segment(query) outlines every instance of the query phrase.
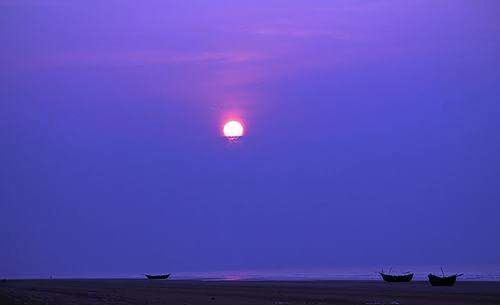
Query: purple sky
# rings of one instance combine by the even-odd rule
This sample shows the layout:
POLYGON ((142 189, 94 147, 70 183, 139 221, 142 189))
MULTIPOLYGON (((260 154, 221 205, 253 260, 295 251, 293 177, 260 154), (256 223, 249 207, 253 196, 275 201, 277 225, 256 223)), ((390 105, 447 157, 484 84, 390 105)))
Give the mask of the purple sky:
POLYGON ((96 1, 0 0, 0 275, 72 275, 136 273, 160 270, 173 272, 268 268, 324 268, 366 265, 385 266, 400 264, 500 264, 500 182, 500 3, 493 1, 246 1, 96 1), (237 117, 244 121, 248 135, 237 143, 228 143, 220 135, 224 120, 237 117))

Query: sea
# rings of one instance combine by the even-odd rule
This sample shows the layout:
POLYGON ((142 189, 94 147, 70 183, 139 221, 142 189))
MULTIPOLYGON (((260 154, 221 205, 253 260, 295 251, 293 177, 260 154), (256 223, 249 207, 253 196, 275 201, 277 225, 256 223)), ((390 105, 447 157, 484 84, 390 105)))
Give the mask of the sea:
POLYGON ((373 281, 380 280, 380 271, 392 274, 400 274, 408 272, 414 273, 414 280, 426 280, 429 273, 440 275, 464 274, 459 279, 463 281, 500 281, 500 266, 494 265, 468 266, 441 266, 433 265, 431 266, 378 266, 347 268, 346 267, 328 268, 320 268, 316 269, 310 268, 299 269, 295 268, 265 269, 252 269, 205 271, 151 270, 117 273, 56 274, 31 274, 27 273, 19 274, 8 274, 0 275, 0 278, 15 279, 140 279, 144 278, 144 273, 156 274, 171 273, 171 279, 182 280, 222 281, 310 281, 333 280, 373 281))
POLYGON ((273 269, 251 270, 242 270, 202 272, 180 272, 175 274, 175 278, 184 279, 218 280, 274 281, 303 281, 326 280, 380 280, 380 272, 395 274, 410 272, 414 273, 414 280, 427 280, 427 275, 430 273, 441 275, 463 274, 459 280, 476 281, 500 281, 500 266, 464 267, 416 266, 386 266, 388 267, 356 268, 313 269, 273 269))

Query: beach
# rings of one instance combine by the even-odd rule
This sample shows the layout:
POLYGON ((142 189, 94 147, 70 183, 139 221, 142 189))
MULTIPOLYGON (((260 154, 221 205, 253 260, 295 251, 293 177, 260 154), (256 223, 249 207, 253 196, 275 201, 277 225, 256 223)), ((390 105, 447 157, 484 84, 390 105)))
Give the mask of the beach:
POLYGON ((453 287, 431 287, 427 281, 417 281, 406 283, 387 283, 380 281, 205 281, 175 280, 157 281, 134 279, 95 280, 91 279, 79 280, 11 280, 0 283, 0 305, 54 305, 79 304, 154 305, 168 304, 173 305, 275 305, 298 304, 316 305, 337 304, 361 304, 365 305, 386 304, 432 305, 447 304, 452 305, 469 304, 500 304, 500 282, 474 282, 460 281, 453 287))

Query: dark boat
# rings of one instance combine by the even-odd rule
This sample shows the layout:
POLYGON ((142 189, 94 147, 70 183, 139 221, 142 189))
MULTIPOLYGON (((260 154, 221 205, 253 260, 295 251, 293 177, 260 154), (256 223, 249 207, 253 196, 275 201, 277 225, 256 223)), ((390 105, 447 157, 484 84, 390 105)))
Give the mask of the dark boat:
POLYGON ((149 279, 153 280, 168 279, 170 275, 170 274, 159 275, 155 275, 145 274, 145 276, 149 279))
POLYGON ((455 284, 457 277, 464 275, 462 274, 457 274, 449 276, 437 276, 433 274, 428 274, 429 282, 430 282, 432 286, 452 286, 455 284))
POLYGON ((414 274, 412 273, 408 273, 401 275, 396 275, 386 274, 382 272, 379 272, 379 273, 382 277, 384 281, 389 282, 410 282, 412 279, 414 274))

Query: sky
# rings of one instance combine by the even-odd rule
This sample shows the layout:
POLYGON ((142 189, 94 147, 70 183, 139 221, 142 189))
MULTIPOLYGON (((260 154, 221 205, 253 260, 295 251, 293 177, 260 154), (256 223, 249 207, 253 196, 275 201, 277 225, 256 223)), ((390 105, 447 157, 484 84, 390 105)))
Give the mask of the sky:
POLYGON ((500 265, 500 187, 498 178, 500 171, 500 4, 496 1, 221 1, 96 1, 0 0, 0 269, 0 276, 76 276, 235 270, 311 269, 403 265, 500 265), (221 134, 223 123, 236 118, 245 125, 245 136, 237 141, 227 141, 221 134))

